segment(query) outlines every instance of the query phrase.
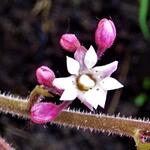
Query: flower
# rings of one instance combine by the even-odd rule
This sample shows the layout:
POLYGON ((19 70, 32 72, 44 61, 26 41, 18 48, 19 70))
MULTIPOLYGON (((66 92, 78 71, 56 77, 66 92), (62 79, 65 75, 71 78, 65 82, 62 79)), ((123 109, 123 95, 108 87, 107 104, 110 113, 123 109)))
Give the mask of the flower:
POLYGON ((43 85, 51 87, 49 86, 51 86, 54 79, 55 79, 55 75, 53 71, 49 68, 46 66, 43 66, 39 67, 36 71, 36 76, 39 83, 43 85))
POLYGON ((74 59, 69 57, 67 57, 67 69, 70 74, 72 74, 68 77, 60 78, 55 78, 53 82, 53 84, 56 88, 63 89, 64 91, 61 96, 60 100, 66 101, 71 101, 75 99, 76 97, 82 102, 90 109, 92 110, 94 106, 95 110, 99 105, 104 108, 106 99, 107 91, 116 89, 124 87, 123 86, 123 85, 115 79, 109 76, 117 69, 118 62, 116 61, 113 62, 109 64, 102 66, 93 67, 97 62, 98 59, 94 49, 91 45, 89 49, 90 50, 85 50, 85 48, 83 48, 79 50, 78 49, 76 55, 77 60, 74 59), (80 61, 77 59, 81 58, 84 60, 80 61))
POLYGON ((73 34, 63 34, 60 40, 60 45, 66 50, 70 52, 72 52, 76 51, 77 48, 81 46, 79 41, 75 35, 73 34))
POLYGON ((111 47, 116 37, 116 29, 114 24, 113 21, 109 20, 105 18, 101 20, 100 21, 98 24, 95 34, 95 41, 98 47, 98 51, 97 52, 100 57, 104 52, 106 49, 111 47))

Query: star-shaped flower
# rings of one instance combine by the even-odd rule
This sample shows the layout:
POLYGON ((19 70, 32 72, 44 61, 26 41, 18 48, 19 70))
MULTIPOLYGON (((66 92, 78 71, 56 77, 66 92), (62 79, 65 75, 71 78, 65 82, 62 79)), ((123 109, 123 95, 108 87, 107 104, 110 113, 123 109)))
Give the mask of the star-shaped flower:
POLYGON ((60 98, 60 100, 67 101, 71 101, 77 98, 86 105, 89 109, 93 110, 93 106, 96 109, 98 105, 99 105, 104 108, 106 99, 107 91, 116 89, 124 87, 123 86, 123 85, 115 79, 109 76, 117 69, 118 63, 119 62, 115 61, 109 64, 102 66, 97 66, 93 68, 93 67, 97 62, 98 58, 96 53, 93 47, 91 45, 88 51, 83 47, 79 48, 75 53, 75 59, 68 57, 67 58, 67 69, 71 76, 62 78, 55 78, 53 82, 53 85, 58 88, 64 90, 60 98))

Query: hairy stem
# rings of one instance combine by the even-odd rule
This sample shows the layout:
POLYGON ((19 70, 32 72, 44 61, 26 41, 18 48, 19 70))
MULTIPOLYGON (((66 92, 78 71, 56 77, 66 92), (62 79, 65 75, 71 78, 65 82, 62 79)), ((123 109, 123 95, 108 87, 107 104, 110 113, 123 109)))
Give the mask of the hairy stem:
MULTIPOLYGON (((129 118, 122 117, 118 116, 111 116, 103 114, 98 114, 84 113, 76 111, 65 110, 60 113, 60 114, 52 123, 58 124, 60 125, 79 128, 86 129, 90 129, 90 130, 106 132, 110 134, 117 134, 121 136, 123 135, 126 136, 133 137, 136 142, 137 147, 139 150, 143 150, 141 149, 144 148, 144 150, 150 150, 150 124, 149 120, 140 120, 129 118)), ((15 96, 0 95, 0 107, 1 111, 5 113, 9 113, 13 115, 17 115, 21 117, 25 117, 30 118, 30 109, 33 104, 38 101, 38 97, 41 96, 52 96, 48 91, 48 90, 43 87, 37 85, 31 93, 28 99, 22 99, 14 97, 15 96)))
POLYGON ((145 121, 128 118, 111 116, 103 114, 95 114, 83 113, 71 111, 63 111, 54 121, 54 123, 61 124, 73 127, 77 127, 87 129, 96 130, 104 132, 106 132, 114 134, 129 136, 134 136, 137 129, 140 130, 150 130, 150 123, 149 121, 145 121))
MULTIPOLYGON (((129 118, 127 118, 116 116, 111 116, 103 114, 96 114, 84 113, 73 111, 62 111, 62 113, 55 119, 54 123, 70 126, 74 127, 78 127, 86 129, 97 130, 112 133, 122 135, 130 136, 134 136, 136 131, 139 130, 143 130, 145 131, 150 130, 150 123, 147 119, 147 121, 138 120, 129 118)), ((4 111, 8 111, 8 113, 11 113, 16 114, 23 117, 26 116, 30 117, 29 116, 29 110, 28 103, 28 99, 12 99, 12 96, 10 97, 2 95, 0 95, 0 103, 1 111, 6 112, 4 111)))
MULTIPOLYGON (((149 121, 145 121, 128 118, 125 118, 117 116, 117 117, 101 114, 94 114, 84 113, 72 111, 62 111, 62 113, 55 119, 54 123, 70 126, 74 127, 78 127, 86 129, 97 130, 98 130, 110 133, 122 135, 131 136, 133 137, 137 131, 138 130, 143 130, 145 131, 150 130, 150 123, 149 121)), ((13 112, 13 113, 24 117, 29 115, 29 100, 25 99, 24 100, 20 99, 12 99, 12 96, 11 98, 3 95, 0 95, 0 106, 2 111, 9 111, 9 113, 13 112)), ((30 99, 32 96, 36 96, 37 95, 33 92, 31 92, 35 94, 31 94, 30 99)))
POLYGON ((46 89, 42 86, 36 86, 31 92, 28 98, 24 99, 18 96, 9 95, 5 94, 0 94, 0 110, 5 113, 8 113, 13 115, 17 115, 21 117, 26 117, 24 118, 28 117, 28 115, 30 111, 31 106, 38 101, 39 101, 39 97, 42 95, 43 96, 50 97, 54 96, 53 95, 49 93, 47 89, 46 89))
POLYGON ((27 117, 28 115, 28 100, 26 99, 24 99, 10 95, 6 95, 2 94, 2 96, 0 93, 0 110, 5 113, 9 113, 13 115, 17 115, 21 117, 27 117))

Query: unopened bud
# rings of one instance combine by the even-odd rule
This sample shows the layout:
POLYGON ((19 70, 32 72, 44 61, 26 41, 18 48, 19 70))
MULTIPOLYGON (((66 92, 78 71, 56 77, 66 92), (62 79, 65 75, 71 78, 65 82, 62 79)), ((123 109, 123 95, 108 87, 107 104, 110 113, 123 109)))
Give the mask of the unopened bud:
POLYGON ((72 52, 77 51, 75 50, 81 46, 79 41, 75 35, 73 34, 63 34, 60 40, 60 44, 62 47, 64 49, 70 52, 72 52))
POLYGON ((33 122, 36 123, 41 124, 49 122, 55 119, 59 112, 59 110, 57 106, 58 105, 56 105, 52 103, 48 103, 44 102, 46 103, 42 102, 44 103, 38 103, 32 106, 31 111, 30 117, 33 122))
POLYGON ((38 82, 42 85, 49 86, 50 87, 51 86, 54 79, 55 79, 55 75, 53 71, 49 68, 46 66, 43 66, 39 67, 36 71, 36 75, 38 82))
POLYGON ((95 41, 97 45, 98 49, 98 53, 102 55, 105 51, 106 49, 111 47, 115 39, 116 35, 116 29, 114 23, 112 21, 105 18, 101 20, 100 21, 98 24, 95 34, 95 41))
POLYGON ((44 102, 38 103, 33 105, 30 112, 30 118, 33 122, 38 124, 42 124, 53 121, 61 112, 64 108, 67 108, 70 103, 71 102, 66 101, 58 105, 52 103, 44 102))

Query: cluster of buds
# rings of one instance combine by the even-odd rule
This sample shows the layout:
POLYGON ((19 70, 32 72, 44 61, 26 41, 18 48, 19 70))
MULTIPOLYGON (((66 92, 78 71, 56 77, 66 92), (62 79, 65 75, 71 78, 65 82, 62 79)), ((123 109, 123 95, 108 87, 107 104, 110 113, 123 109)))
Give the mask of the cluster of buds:
POLYGON ((67 69, 70 76, 61 78, 56 78, 54 73, 51 69, 46 66, 39 67, 36 71, 36 75, 38 83, 46 87, 50 90, 59 90, 63 91, 59 93, 60 99, 62 103, 58 105, 48 102, 40 102, 33 105, 31 109, 31 120, 36 123, 45 123, 53 120, 60 114, 63 109, 67 108, 70 103, 77 98, 91 110, 96 109, 99 105, 104 109, 107 93, 107 91, 117 89, 124 86, 114 78, 110 77, 112 73, 116 70, 118 65, 118 61, 115 61, 109 64, 102 66, 98 66, 94 67, 99 59, 105 51, 107 49, 111 47, 115 39, 116 35, 116 31, 114 23, 110 20, 106 19, 102 19, 98 24, 95 35, 95 41, 98 48, 97 53, 92 46, 88 49, 81 45, 77 37, 73 34, 63 34, 60 40, 60 44, 65 51, 74 52, 74 59, 70 57, 66 56, 67 69))
MULTIPOLYGON (((114 24, 113 21, 109 20, 105 18, 101 20, 100 20, 97 26, 97 28, 95 34, 95 41, 98 49, 97 50, 97 54, 99 58, 100 58, 105 51, 106 49, 110 48, 113 44, 116 37, 116 29, 114 24)), ((64 50, 71 52, 74 52, 81 47, 81 45, 77 37, 73 34, 63 34, 60 40, 60 44, 64 50)))

